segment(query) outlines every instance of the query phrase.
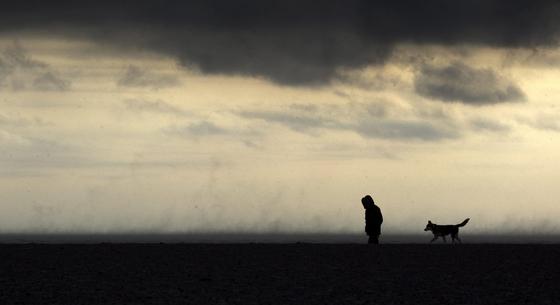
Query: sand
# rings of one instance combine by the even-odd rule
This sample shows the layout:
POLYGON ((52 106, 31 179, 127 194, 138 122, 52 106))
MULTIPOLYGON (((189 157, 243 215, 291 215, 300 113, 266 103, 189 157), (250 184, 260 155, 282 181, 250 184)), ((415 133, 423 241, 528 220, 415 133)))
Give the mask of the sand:
POLYGON ((0 304, 307 304, 560 304, 560 245, 539 245, 479 244, 445 245, 398 244, 374 246, 353 244, 83 244, 2 244, 0 248, 0 304))

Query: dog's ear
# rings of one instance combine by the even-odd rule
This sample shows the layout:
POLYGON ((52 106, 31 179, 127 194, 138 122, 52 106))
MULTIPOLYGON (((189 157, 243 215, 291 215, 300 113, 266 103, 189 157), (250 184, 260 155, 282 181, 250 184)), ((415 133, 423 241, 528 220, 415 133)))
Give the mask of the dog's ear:
POLYGON ((428 224, 432 224, 431 219, 430 221, 429 219, 428 224))

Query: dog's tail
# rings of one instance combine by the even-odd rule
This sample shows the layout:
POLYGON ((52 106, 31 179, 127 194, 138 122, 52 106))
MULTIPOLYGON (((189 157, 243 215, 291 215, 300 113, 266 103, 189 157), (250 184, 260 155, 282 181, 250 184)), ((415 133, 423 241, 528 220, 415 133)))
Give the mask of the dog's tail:
POLYGON ((464 226, 469 222, 470 218, 465 219, 462 223, 461 221, 461 223, 456 225, 458 227, 462 227, 464 226))

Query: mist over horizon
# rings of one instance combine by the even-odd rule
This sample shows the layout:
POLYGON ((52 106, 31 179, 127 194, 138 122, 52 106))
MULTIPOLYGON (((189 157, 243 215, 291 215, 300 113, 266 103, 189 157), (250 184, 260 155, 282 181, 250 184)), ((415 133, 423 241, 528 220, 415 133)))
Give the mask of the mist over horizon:
POLYGON ((364 235, 364 211, 359 199, 370 193, 384 215, 382 235, 421 235, 428 220, 440 224, 456 224, 470 217, 461 234, 484 235, 554 236, 560 233, 560 164, 557 160, 560 150, 560 18, 560 4, 553 1, 431 1, 420 3, 413 1, 323 1, 151 1, 87 1, 82 3, 23 1, 6 5, 0 12, 0 234, 291 234, 364 235))

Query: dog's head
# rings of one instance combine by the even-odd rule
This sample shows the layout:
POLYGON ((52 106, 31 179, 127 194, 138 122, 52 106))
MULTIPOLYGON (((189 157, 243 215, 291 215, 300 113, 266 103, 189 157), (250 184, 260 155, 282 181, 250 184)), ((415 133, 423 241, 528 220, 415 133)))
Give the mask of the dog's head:
POLYGON ((425 231, 431 231, 433 228, 434 224, 429 220, 424 230, 425 231))

